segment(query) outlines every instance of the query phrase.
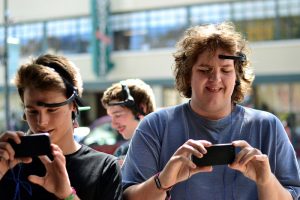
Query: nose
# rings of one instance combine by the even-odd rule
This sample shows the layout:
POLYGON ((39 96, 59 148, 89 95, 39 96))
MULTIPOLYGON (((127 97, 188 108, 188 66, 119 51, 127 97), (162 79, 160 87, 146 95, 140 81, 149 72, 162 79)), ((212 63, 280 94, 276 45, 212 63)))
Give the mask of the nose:
POLYGON ((44 127, 48 125, 49 120, 49 116, 45 113, 39 113, 37 117, 37 122, 40 127, 44 127))
POLYGON ((215 68, 210 72, 209 79, 211 81, 218 82, 221 78, 221 76, 219 75, 221 75, 219 70, 215 68))
POLYGON ((112 121, 111 124, 113 129, 116 129, 117 128, 117 124, 118 124, 116 119, 114 118, 116 117, 112 117, 112 121))

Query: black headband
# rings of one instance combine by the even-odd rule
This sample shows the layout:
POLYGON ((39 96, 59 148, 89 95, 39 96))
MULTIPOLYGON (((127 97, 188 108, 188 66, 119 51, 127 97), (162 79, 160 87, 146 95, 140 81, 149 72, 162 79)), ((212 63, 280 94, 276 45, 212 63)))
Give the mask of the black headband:
POLYGON ((39 106, 50 107, 59 107, 70 103, 74 101, 75 101, 79 111, 88 110, 91 108, 89 106, 85 106, 78 94, 78 90, 73 84, 72 78, 71 77, 69 73, 59 65, 53 62, 49 63, 45 62, 39 62, 38 60, 37 64, 39 64, 48 67, 52 69, 59 74, 62 79, 63 80, 66 87, 66 94, 68 98, 66 101, 58 103, 51 103, 37 102, 38 107, 39 106))
POLYGON ((145 116, 146 115, 143 111, 143 110, 139 108, 134 99, 130 93, 130 91, 127 85, 123 83, 121 83, 122 89, 122 95, 124 99, 123 101, 115 102, 109 102, 108 105, 110 106, 119 105, 134 109, 136 112, 141 114, 145 116))
POLYGON ((239 52, 237 54, 239 55, 235 56, 221 55, 217 56, 221 59, 230 59, 235 61, 244 62, 247 60, 246 57, 247 56, 243 53, 239 52))

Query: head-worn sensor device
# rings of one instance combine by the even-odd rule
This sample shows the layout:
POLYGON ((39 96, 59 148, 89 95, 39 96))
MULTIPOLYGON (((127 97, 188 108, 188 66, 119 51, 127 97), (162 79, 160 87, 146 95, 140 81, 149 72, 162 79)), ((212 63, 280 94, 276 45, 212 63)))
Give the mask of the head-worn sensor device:
POLYGON ((134 99, 130 93, 129 87, 125 84, 121 82, 122 90, 122 95, 124 99, 123 101, 115 102, 109 102, 108 105, 111 106, 117 105, 124 106, 130 108, 131 108, 138 113, 145 116, 146 115, 143 111, 143 110, 139 108, 134 99))
POLYGON ((76 102, 77 108, 79 111, 88 110, 90 109, 90 106, 85 106, 78 94, 78 90, 72 83, 72 79, 69 73, 64 69, 60 66, 55 63, 51 63, 37 62, 37 64, 43 65, 52 69, 59 74, 62 79, 63 80, 66 87, 66 94, 68 98, 67 100, 59 103, 53 103, 37 102, 38 107, 39 106, 50 107, 59 107, 70 103, 74 101, 76 102))
POLYGON ((238 51, 237 56, 220 55, 218 57, 221 59, 229 59, 240 62, 244 62, 248 59, 246 59, 246 55, 244 53, 240 52, 239 53, 238 51))

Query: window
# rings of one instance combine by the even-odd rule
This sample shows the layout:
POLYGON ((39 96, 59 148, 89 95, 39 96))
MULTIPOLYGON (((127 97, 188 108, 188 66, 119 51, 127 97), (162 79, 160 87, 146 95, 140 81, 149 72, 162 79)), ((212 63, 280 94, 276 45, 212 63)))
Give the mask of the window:
POLYGON ((146 50, 150 48, 154 48, 173 47, 178 39, 178 38, 186 26, 187 22, 187 10, 184 8, 176 8, 172 9, 154 10, 133 13, 119 14, 113 15, 110 20, 114 39, 114 50, 146 50))
POLYGON ((9 27, 8 32, 9 37, 18 38, 20 42, 21 56, 37 55, 44 51, 43 50, 43 24, 44 23, 41 22, 37 23, 19 24, 9 27))
POLYGON ((191 7, 191 18, 190 20, 192 25, 206 24, 209 23, 218 23, 224 21, 229 21, 231 18, 231 11, 230 4, 228 3, 224 3, 222 4, 217 4, 205 5, 195 6, 191 7))
POLYGON ((81 19, 70 19, 54 21, 47 22, 47 43, 49 49, 56 52, 59 51, 63 52, 64 54, 88 52, 89 41, 91 36, 91 27, 90 20, 86 18, 81 19))

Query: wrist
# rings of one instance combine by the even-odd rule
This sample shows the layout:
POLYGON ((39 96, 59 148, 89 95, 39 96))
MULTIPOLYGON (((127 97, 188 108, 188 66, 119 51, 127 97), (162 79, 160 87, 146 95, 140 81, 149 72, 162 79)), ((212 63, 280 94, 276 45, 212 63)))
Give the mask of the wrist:
POLYGON ((271 173, 272 174, 266 175, 267 176, 263 178, 262 176, 256 183, 258 187, 270 187, 271 185, 271 188, 273 184, 276 179, 275 175, 271 173))
POLYGON ((172 189, 173 185, 169 187, 164 187, 161 182, 159 177, 160 173, 161 172, 157 173, 154 177, 154 181, 157 188, 158 189, 166 192, 166 197, 167 195, 166 199, 170 199, 171 197, 170 190, 172 189))
POLYGON ((76 194, 76 190, 72 187, 71 186, 71 191, 67 197, 61 199, 64 200, 75 200, 76 194))

